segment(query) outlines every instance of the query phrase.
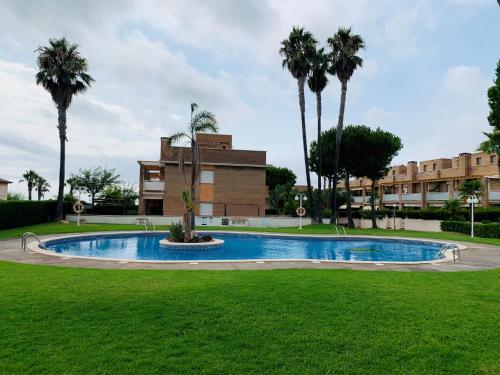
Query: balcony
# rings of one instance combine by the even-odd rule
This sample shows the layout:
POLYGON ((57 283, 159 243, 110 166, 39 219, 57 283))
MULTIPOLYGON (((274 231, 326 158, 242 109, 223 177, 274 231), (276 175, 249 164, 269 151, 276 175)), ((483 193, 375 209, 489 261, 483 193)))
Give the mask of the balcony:
POLYGON ((383 197, 383 202, 398 202, 399 200, 399 194, 384 194, 383 197))
POLYGON ((164 190, 165 182, 163 181, 148 180, 144 180, 143 183, 143 190, 146 191, 152 191, 163 192, 164 190))
POLYGON ((403 194, 402 197, 403 202, 417 201, 420 202, 421 198, 421 194, 419 193, 410 193, 408 194, 403 194))
POLYGON ((430 201, 445 201, 449 200, 449 193, 447 192, 429 192, 427 195, 427 200, 430 201))

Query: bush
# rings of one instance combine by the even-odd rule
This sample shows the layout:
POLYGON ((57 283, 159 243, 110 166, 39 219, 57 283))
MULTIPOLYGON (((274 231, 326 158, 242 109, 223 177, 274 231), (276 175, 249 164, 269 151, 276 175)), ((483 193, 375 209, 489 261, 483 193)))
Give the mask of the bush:
MULTIPOLYGON (((474 223, 474 232, 477 237, 490 238, 500 238, 500 223, 474 223)), ((470 234, 471 228, 471 223, 463 221, 443 221, 441 224, 441 230, 449 232, 454 232, 466 234, 470 234)))
POLYGON ((0 201, 0 229, 12 228, 31 225, 53 221, 55 219, 56 201, 12 201, 0 201))
POLYGON ((172 224, 169 229, 169 240, 173 241, 174 242, 183 242, 184 240, 184 232, 182 224, 179 221, 178 223, 172 224))

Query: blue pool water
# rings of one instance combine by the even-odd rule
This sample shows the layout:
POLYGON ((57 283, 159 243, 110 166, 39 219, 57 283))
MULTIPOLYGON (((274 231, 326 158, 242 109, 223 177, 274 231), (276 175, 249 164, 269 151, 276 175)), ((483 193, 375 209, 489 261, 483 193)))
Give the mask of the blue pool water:
POLYGON ((46 249, 57 253, 78 256, 123 259, 146 260, 184 260, 188 261, 201 260, 234 260, 257 259, 306 259, 356 261, 395 261, 399 262, 428 261, 437 259, 442 244, 420 241, 391 239, 335 238, 287 237, 267 235, 213 233, 214 237, 226 241, 223 245, 199 249, 183 249, 160 246, 159 241, 166 237, 166 233, 103 234, 92 236, 80 236, 44 242, 46 249))

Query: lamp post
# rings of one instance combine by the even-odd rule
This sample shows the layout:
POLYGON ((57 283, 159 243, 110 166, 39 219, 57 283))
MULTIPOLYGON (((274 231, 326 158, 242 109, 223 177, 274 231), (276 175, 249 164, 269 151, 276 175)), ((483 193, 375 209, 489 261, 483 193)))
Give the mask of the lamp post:
POLYGON ((299 228, 297 229, 302 229, 302 216, 306 215, 305 214, 305 210, 303 206, 303 201, 307 201, 307 197, 305 193, 297 193, 296 197, 295 195, 295 200, 298 201, 299 201, 299 206, 296 211, 296 212, 299 217, 299 228))
POLYGON ((474 205, 479 203, 479 201, 476 195, 475 194, 473 195, 469 195, 469 196, 466 202, 471 205, 471 237, 474 237, 474 205))
POLYGON ((396 206, 398 205, 394 204, 393 205, 393 230, 396 230, 396 206))

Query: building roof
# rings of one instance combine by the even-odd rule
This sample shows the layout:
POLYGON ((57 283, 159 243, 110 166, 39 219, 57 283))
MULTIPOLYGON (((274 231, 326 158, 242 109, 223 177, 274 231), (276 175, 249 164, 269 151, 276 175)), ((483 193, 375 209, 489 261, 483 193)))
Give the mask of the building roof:
POLYGON ((0 178, 0 183, 7 183, 8 184, 13 182, 0 178))

